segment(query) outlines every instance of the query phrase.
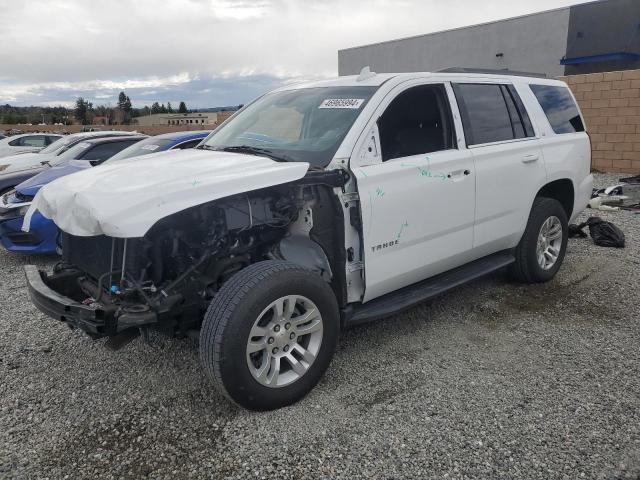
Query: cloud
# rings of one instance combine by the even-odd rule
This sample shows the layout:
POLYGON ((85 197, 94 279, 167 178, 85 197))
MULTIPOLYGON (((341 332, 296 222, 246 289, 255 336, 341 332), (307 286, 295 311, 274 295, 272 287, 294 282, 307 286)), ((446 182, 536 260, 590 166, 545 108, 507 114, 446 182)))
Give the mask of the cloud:
POLYGON ((122 89, 134 100, 144 102, 156 95, 160 101, 179 99, 179 95, 186 95, 199 107, 246 102, 265 89, 302 78, 322 78, 337 75, 337 51, 343 48, 493 20, 570 4, 574 0, 485 0, 481 4, 474 0, 307 0, 113 0, 102 2, 75 0, 38 0, 20 1, 0 0, 0 29, 3 33, 3 45, 16 47, 0 49, 0 101, 21 104, 67 101, 83 94, 99 100, 122 89), (143 95, 140 89, 158 93, 143 95))
POLYGON ((270 2, 264 1, 257 1, 253 2, 247 1, 216 1, 210 1, 210 10, 214 16, 220 19, 245 20, 263 17, 267 13, 270 6, 271 6, 270 2))
POLYGON ((241 77, 195 76, 184 82, 171 82, 164 84, 154 81, 155 90, 147 90, 147 82, 128 82, 126 89, 121 82, 103 81, 79 82, 59 82, 24 85, 14 85, 0 89, 0 103, 31 105, 59 105, 72 106, 79 96, 95 104, 115 105, 119 92, 125 90, 133 105, 139 107, 157 102, 164 103, 170 102, 177 106, 180 101, 185 101, 189 108, 200 108, 212 106, 227 106, 243 104, 283 84, 283 80, 275 76, 261 75, 250 75, 241 77))

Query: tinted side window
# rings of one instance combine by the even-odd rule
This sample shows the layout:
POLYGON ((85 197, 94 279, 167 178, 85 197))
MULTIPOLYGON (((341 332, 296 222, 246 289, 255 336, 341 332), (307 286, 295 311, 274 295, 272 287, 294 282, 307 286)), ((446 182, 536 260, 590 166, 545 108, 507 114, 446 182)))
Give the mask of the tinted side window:
POLYGON ((454 91, 460 107, 467 145, 473 145, 510 140, 516 138, 514 133, 508 108, 500 85, 492 84, 454 84, 454 91))
POLYGON ((516 91, 514 85, 503 85, 503 91, 505 92, 505 96, 508 94, 515 103, 518 114, 523 126, 525 133, 525 137, 531 137, 536 136, 527 111, 519 95, 516 91))
POLYGON ((443 85, 423 85, 411 88, 401 93, 392 101, 378 121, 378 124, 383 161, 420 154, 424 154, 454 148, 454 137, 452 125, 450 108, 443 85))
POLYGON ((95 160, 99 161, 106 160, 120 151, 136 142, 138 140, 129 140, 131 141, 112 142, 98 145, 87 152, 81 157, 84 160, 95 160))
POLYGON ((527 113, 515 89, 512 85, 502 85, 501 88, 509 113, 512 125, 513 136, 517 139, 535 136, 527 113))
POLYGON ((585 131, 585 127, 580 116, 579 111, 570 93, 568 88, 564 87, 543 85, 529 85, 545 113, 550 123, 552 128, 556 134, 572 133, 585 131))
POLYGON ((9 143, 12 146, 17 146, 34 147, 39 148, 45 146, 46 142, 45 136, 40 135, 31 136, 21 137, 9 143))
POLYGON ((22 140, 22 145, 25 146, 33 147, 42 148, 46 146, 46 137, 44 136, 32 136, 28 137, 23 137, 22 140))

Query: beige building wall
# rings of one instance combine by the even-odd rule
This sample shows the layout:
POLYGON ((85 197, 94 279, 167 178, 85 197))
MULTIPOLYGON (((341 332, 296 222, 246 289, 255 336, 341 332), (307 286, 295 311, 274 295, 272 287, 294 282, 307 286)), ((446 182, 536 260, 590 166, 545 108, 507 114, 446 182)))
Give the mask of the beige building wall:
POLYGON ((559 79, 566 81, 573 92, 585 117, 592 144, 592 168, 599 171, 610 172, 640 173, 640 69, 624 71, 567 76, 559 79))
POLYGON ((179 114, 175 113, 169 114, 158 114, 136 117, 132 120, 138 125, 144 126, 167 125, 186 125, 190 126, 197 125, 204 126, 217 124, 218 118, 218 112, 208 112, 206 113, 195 113, 179 114))
MULTIPOLYGON (((95 126, 90 126, 103 131, 117 130, 120 131, 135 131, 149 135, 155 135, 180 131, 214 130, 217 125, 153 125, 149 126, 139 125, 125 125, 95 126)), ((41 126, 36 125, 30 126, 15 124, 0 124, 0 132, 15 129, 25 132, 45 132, 58 133, 62 132, 75 133, 80 132, 83 127, 82 125, 77 125, 57 126, 53 125, 41 126)))

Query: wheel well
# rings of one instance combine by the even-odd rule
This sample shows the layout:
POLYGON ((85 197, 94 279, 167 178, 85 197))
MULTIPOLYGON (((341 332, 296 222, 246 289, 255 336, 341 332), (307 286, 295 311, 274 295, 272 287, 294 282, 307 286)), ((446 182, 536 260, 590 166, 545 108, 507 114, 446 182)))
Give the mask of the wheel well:
POLYGON ((559 179, 561 180, 556 180, 547 184, 538 191, 536 197, 543 197, 555 199, 561 203, 567 215, 567 218, 570 218, 573 211, 574 203, 574 189, 572 181, 569 179, 559 179))

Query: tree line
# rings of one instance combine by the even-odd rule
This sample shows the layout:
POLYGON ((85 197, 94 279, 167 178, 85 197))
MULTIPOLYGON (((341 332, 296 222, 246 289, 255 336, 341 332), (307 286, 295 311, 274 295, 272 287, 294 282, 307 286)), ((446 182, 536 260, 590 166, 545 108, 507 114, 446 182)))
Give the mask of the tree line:
POLYGON ((70 109, 62 106, 52 107, 41 107, 37 106, 21 107, 12 106, 8 104, 0 105, 0 124, 30 124, 37 125, 42 123, 51 124, 60 124, 67 125, 72 123, 74 119, 84 125, 92 124, 95 117, 102 117, 107 125, 124 124, 131 124, 134 118, 147 115, 161 113, 190 113, 184 101, 180 102, 176 111, 169 101, 167 104, 155 102, 150 106, 145 106, 141 108, 134 108, 128 95, 124 92, 120 92, 116 106, 104 105, 96 105, 81 96, 76 100, 74 108, 70 109))
MULTIPOLYGON (((151 114, 166 113, 175 113, 170 101, 166 106, 155 101, 150 108, 148 105, 141 108, 133 108, 130 99, 124 92, 120 92, 118 99, 117 105, 113 107, 101 105, 94 107, 92 103, 80 96, 76 101, 75 108, 73 112, 74 118, 84 125, 91 124, 95 117, 104 117, 104 120, 107 125, 122 124, 130 124, 134 118, 151 114)), ((189 111, 184 101, 181 101, 178 108, 177 113, 188 113, 189 111)))
POLYGON ((65 124, 70 123, 72 113, 69 112, 68 109, 62 106, 54 107, 38 107, 34 106, 26 107, 15 107, 8 104, 0 105, 0 123, 5 124, 22 124, 31 123, 35 125, 43 122, 43 114, 45 122, 50 124, 54 123, 65 124))

